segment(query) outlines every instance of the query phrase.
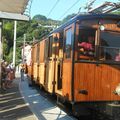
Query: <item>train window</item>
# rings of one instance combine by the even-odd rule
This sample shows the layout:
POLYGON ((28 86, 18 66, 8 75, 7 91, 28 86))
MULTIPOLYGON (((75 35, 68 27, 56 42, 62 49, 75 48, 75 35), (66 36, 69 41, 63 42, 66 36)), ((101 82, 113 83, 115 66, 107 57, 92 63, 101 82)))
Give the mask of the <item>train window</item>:
POLYGON ((38 53, 37 48, 37 43, 35 46, 34 53, 35 55, 34 62, 37 62, 37 51, 38 53))
MULTIPOLYGON (((57 33, 53 40, 52 49, 52 54, 54 55, 58 55, 58 45, 57 47, 58 40, 57 33)), ((54 56, 53 55, 53 57, 54 57, 54 56)))
POLYGON ((66 58, 71 58, 71 52, 72 44, 71 46, 72 36, 72 29, 68 29, 66 32, 66 41, 65 48, 66 58))
POLYGON ((49 43, 48 39, 46 39, 45 43, 44 56, 44 60, 46 60, 48 56, 48 41, 49 43))
POLYGON ((60 49, 63 49, 63 32, 60 33, 59 41, 59 45, 60 49))
POLYGON ((83 29, 79 30, 78 45, 77 43, 78 47, 78 60, 81 59, 88 59, 86 60, 90 59, 94 59, 95 49, 95 30, 93 29, 83 29))
POLYGON ((112 61, 110 60, 115 61, 120 61, 120 33, 118 33, 107 31, 102 31, 100 34, 100 50, 99 48, 100 52, 99 50, 100 55, 99 53, 100 60, 108 60, 112 61))
POLYGON ((37 51, 36 58, 36 62, 39 63, 39 59, 40 49, 40 45, 38 43, 37 47, 37 51))
POLYGON ((49 46, 48 57, 52 57, 52 46, 53 40, 53 36, 49 37, 49 46))
POLYGON ((63 58, 63 30, 60 34, 59 41, 59 57, 62 58, 63 58))

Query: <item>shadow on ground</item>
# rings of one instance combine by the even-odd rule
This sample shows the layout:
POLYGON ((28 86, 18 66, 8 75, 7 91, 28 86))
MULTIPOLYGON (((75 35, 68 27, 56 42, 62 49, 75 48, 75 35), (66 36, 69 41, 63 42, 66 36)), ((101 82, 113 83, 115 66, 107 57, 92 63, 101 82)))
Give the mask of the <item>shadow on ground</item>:
POLYGON ((29 108, 27 104, 25 104, 25 103, 22 96, 21 95, 19 91, 19 80, 21 79, 17 78, 19 79, 15 79, 13 83, 13 87, 4 91, 1 90, 0 93, 0 120, 15 120, 27 117, 33 115, 29 108))

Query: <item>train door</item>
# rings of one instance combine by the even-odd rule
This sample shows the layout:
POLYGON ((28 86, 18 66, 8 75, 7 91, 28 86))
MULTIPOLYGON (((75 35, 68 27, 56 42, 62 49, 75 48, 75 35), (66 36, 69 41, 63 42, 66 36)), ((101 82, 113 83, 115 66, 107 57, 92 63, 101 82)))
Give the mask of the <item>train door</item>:
POLYGON ((40 48, 39 55, 39 71, 38 75, 39 77, 39 81, 40 87, 44 87, 45 83, 45 56, 44 58, 46 48, 45 47, 45 41, 47 40, 43 40, 41 41, 40 42, 40 46, 39 50, 40 48))
POLYGON ((38 82, 37 79, 37 51, 38 53, 37 48, 37 44, 35 44, 34 47, 34 58, 33 71, 33 78, 36 84, 38 82))
POLYGON ((35 43, 32 48, 32 67, 33 79, 34 83, 35 81, 35 57, 36 59, 35 52, 35 43))
POLYGON ((72 88, 72 57, 73 53, 72 51, 73 47, 71 46, 74 44, 72 44, 74 40, 74 24, 71 25, 64 29, 64 54, 63 65, 63 69, 62 84, 62 89, 63 97, 64 95, 66 99, 71 100, 72 98, 71 92, 72 88))
POLYGON ((30 77, 33 82, 33 65, 34 59, 33 61, 34 56, 33 52, 34 54, 34 46, 32 46, 31 49, 31 59, 30 72, 30 77))
POLYGON ((40 43, 38 43, 37 46, 37 52, 36 56, 37 66, 37 79, 38 85, 40 83, 39 80, 40 82, 39 69, 39 65, 40 53, 40 43))
POLYGON ((56 57, 54 47, 55 49, 55 40, 53 34, 51 37, 50 35, 48 42, 49 40, 48 47, 48 58, 46 60, 46 78, 45 79, 46 83, 45 88, 48 92, 53 93, 54 91, 55 82, 54 81, 55 67, 56 58, 54 57, 56 57))
POLYGON ((91 27, 92 28, 83 27, 81 28, 78 24, 76 31, 77 31, 76 42, 76 48, 77 54, 75 60, 76 61, 74 65, 74 100, 77 101, 89 101, 90 99, 92 100, 94 99, 94 95, 95 81, 95 67, 97 65, 93 63, 96 61, 96 52, 97 52, 96 48, 97 44, 97 40, 96 35, 97 37, 97 31, 91 27))
POLYGON ((57 95, 61 95, 62 97, 62 77, 63 73, 62 75, 63 71, 63 39, 64 31, 60 31, 58 34, 59 38, 58 36, 58 41, 56 47, 56 59, 57 57, 55 72, 55 81, 56 85, 55 88, 55 92, 57 95))
POLYGON ((49 91, 48 90, 48 74, 47 73, 49 72, 48 65, 48 53, 49 49, 48 51, 49 47, 49 39, 47 39, 45 40, 44 51, 44 82, 43 80, 45 90, 49 91))

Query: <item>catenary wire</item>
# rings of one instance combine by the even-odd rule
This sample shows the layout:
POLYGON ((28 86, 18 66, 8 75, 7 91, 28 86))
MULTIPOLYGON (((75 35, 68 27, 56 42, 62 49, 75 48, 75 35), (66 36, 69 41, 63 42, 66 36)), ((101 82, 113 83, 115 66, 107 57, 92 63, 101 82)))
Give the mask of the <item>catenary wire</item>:
POLYGON ((61 0, 57 0, 55 4, 54 4, 52 8, 49 12, 47 16, 47 18, 48 18, 50 14, 51 14, 53 10, 59 2, 61 0))
POLYGON ((71 7, 67 9, 63 15, 60 15, 62 16, 58 19, 61 19, 68 11, 72 9, 72 7, 73 7, 81 0, 77 0, 71 7))

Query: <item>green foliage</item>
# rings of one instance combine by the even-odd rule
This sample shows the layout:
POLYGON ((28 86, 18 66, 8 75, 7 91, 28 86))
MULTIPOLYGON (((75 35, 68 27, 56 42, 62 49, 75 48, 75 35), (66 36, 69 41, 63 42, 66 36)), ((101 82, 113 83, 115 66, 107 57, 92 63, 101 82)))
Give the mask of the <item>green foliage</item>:
POLYGON ((45 16, 41 15, 35 15, 33 18, 33 20, 40 21, 40 20, 43 21, 47 21, 47 18, 45 16))
POLYGON ((115 12, 112 13, 115 14, 120 15, 120 11, 119 10, 115 12))
POLYGON ((10 49, 13 45, 13 22, 11 21, 7 21, 3 22, 3 33, 4 39, 8 42, 6 42, 9 46, 8 45, 8 50, 10 50, 10 49))
POLYGON ((8 47, 6 39, 3 38, 3 55, 5 55, 2 57, 6 57, 5 56, 6 55, 8 54, 8 47))
MULTIPOLYGON (((45 16, 41 15, 37 15, 35 16, 34 16, 32 20, 29 22, 18 21, 17 24, 17 32, 16 49, 16 63, 18 63, 21 58, 21 49, 23 45, 23 41, 24 37, 23 39, 24 34, 26 34, 26 43, 31 44, 33 43, 33 38, 38 39, 36 40, 40 40, 43 36, 48 34, 53 28, 52 27, 52 25, 56 26, 61 23, 60 22, 60 21, 53 20, 51 19, 47 19, 45 16), (49 27, 50 25, 51 27, 49 27)), ((14 35, 13 37, 14 29, 14 22, 12 21, 4 21, 3 24, 3 49, 4 59, 9 62, 12 61, 13 57, 13 41, 14 35)))
POLYGON ((12 61, 13 55, 13 48, 11 48, 8 54, 4 57, 5 61, 10 62, 12 61))
MULTIPOLYGON (((64 18, 62 22, 50 19, 47 19, 45 16, 37 15, 34 17, 33 18, 30 22, 22 22, 18 21, 17 24, 17 38, 16 43, 17 47, 16 52, 16 62, 20 62, 19 61, 21 58, 21 49, 23 45, 23 41, 24 37, 23 39, 24 34, 26 34, 26 43, 31 44, 33 43, 33 38, 38 39, 36 40, 41 40, 42 37, 48 34, 49 34, 49 32, 53 29, 52 26, 57 26, 66 22, 70 19, 76 15, 77 14, 71 14, 64 18), (52 27, 49 27, 50 26, 52 27)), ((13 40, 14 22, 12 21, 4 21, 3 28, 3 52, 4 56, 3 54, 5 60, 9 62, 12 61, 13 55, 13 40)), ((113 12, 116 14, 120 14, 120 11, 116 11, 118 12, 113 12)))
POLYGON ((2 36, 3 42, 3 58, 7 61, 8 61, 9 63, 10 59, 12 59, 10 55, 10 51, 13 45, 13 22, 11 21, 4 21, 3 24, 3 38, 2 36))
MULTIPOLYGON (((41 40, 42 37, 48 34, 49 34, 50 31, 53 30, 53 26, 59 26, 59 25, 64 23, 68 21, 68 20, 72 18, 77 14, 71 14, 64 18, 62 22, 61 21, 51 20, 53 19, 48 19, 44 16, 42 15, 38 15, 34 16, 32 20, 29 22, 22 22, 18 21, 17 24, 17 39, 16 46, 17 44, 16 49, 16 62, 18 63, 21 58, 21 49, 23 45, 23 41, 24 37, 23 39, 24 34, 26 34, 26 43, 31 44, 33 43, 33 38, 38 39, 36 40, 41 40)), ((12 61, 13 53, 13 40, 14 22, 12 21, 4 21, 3 24, 3 49, 4 59, 9 62, 12 61)), ((113 13, 115 14, 120 14, 120 11, 116 11, 116 12, 113 13)), ((92 5, 91 3, 90 5, 92 5)))

